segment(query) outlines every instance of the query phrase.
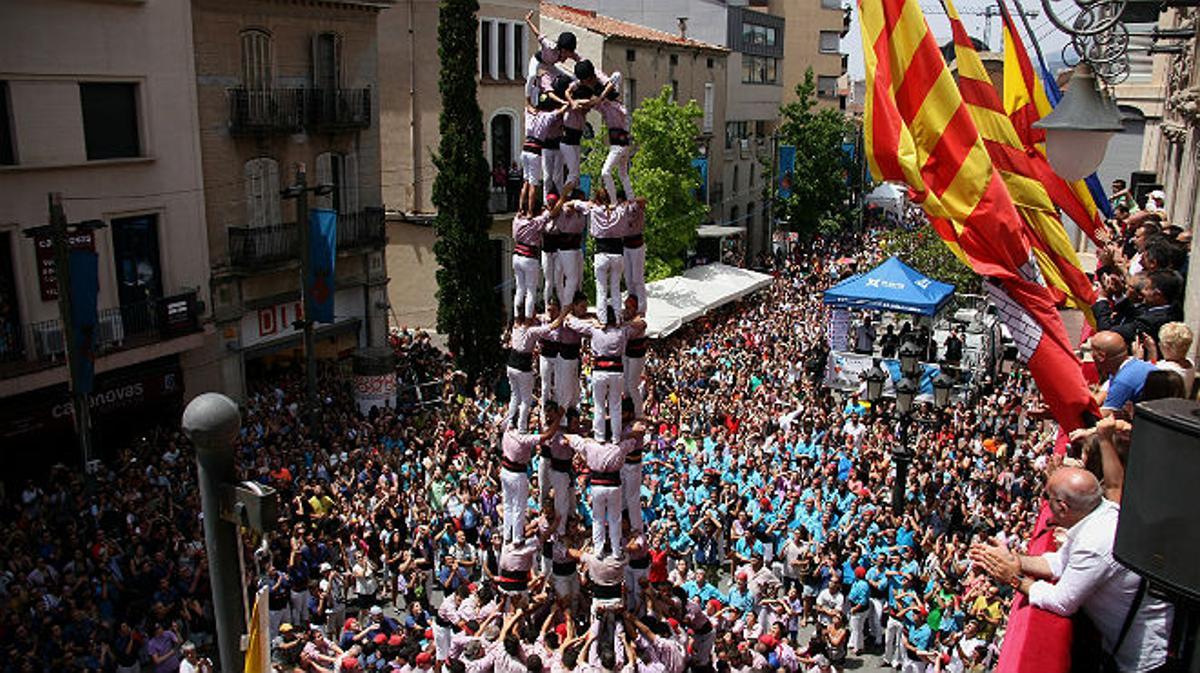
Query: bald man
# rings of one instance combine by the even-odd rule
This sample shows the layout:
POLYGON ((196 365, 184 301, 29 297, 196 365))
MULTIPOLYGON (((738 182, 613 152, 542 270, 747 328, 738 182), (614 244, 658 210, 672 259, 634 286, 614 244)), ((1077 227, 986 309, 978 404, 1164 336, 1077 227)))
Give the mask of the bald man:
POLYGON ((1091 346, 1093 359, 1101 380, 1108 380, 1108 389, 1100 409, 1104 416, 1110 416, 1124 409, 1126 404, 1135 403, 1141 398, 1147 375, 1156 368, 1148 362, 1130 357, 1125 339, 1116 331, 1101 331, 1092 336, 1089 342, 1091 346))
POLYGON ((1165 664, 1173 611, 1171 605, 1145 594, 1141 578, 1118 563, 1112 553, 1120 506, 1103 498, 1100 483, 1092 473, 1081 468, 1060 467, 1051 474, 1045 490, 1045 498, 1055 524, 1068 529, 1066 539, 1059 550, 1036 556, 1015 555, 1004 546, 978 543, 972 546, 970 556, 992 577, 1028 595, 1031 605, 1068 617, 1082 608, 1098 629, 1105 651, 1113 655, 1120 671, 1149 671, 1165 664), (1122 627, 1136 599, 1140 603, 1129 630, 1122 635, 1122 627))

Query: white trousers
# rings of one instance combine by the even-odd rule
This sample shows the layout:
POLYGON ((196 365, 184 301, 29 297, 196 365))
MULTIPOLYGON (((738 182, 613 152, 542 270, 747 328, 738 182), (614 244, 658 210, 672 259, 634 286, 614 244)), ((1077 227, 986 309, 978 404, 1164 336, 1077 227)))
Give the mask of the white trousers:
MULTIPOLYGON (((571 477, 568 473, 559 471, 548 467, 549 459, 543 459, 543 463, 547 465, 545 480, 543 484, 543 489, 549 488, 553 489, 555 512, 560 518, 556 533, 561 536, 565 535, 568 516, 574 509, 574 496, 571 477)), ((545 497, 545 489, 542 496, 545 497)))
POLYGON ((870 609, 859 612, 851 612, 849 616, 849 622, 850 634, 848 646, 852 650, 860 653, 863 649, 865 640, 864 636, 870 609))
MULTIPOLYGON (((605 437, 606 423, 605 412, 612 419, 614 438, 614 442, 620 438, 615 436, 620 433, 621 406, 623 386, 622 372, 594 370, 592 374, 593 409, 593 437, 602 442, 605 437)), ((620 512, 618 507, 618 517, 620 512)))
POLYGON ((443 663, 449 659, 452 641, 453 631, 451 628, 440 626, 435 622, 432 628, 434 637, 436 660, 443 663))
POLYGON ((529 415, 533 402, 533 372, 527 372, 508 366, 507 373, 511 390, 511 396, 506 417, 506 422, 510 428, 516 416, 516 428, 521 432, 525 432, 528 428, 529 415))
POLYGON ((563 156, 560 149, 543 149, 542 156, 543 178, 543 197, 549 196, 551 190, 563 197, 562 188, 564 184, 564 167, 563 156))
POLYGON ((613 172, 615 169, 623 185, 626 200, 631 200, 635 198, 629 173, 630 159, 632 152, 632 145, 610 145, 609 151, 601 170, 601 175, 610 198, 615 202, 617 194, 613 172))
POLYGON ((568 359, 559 357, 554 359, 554 399, 563 410, 578 407, 580 396, 579 365, 579 358, 568 359))
POLYGON ((543 355, 539 357, 540 399, 541 408, 544 410, 547 402, 555 398, 554 392, 556 383, 555 378, 557 374, 556 365, 560 358, 556 357, 550 358, 543 355))
POLYGON ((641 418, 643 414, 644 397, 641 388, 641 380, 645 364, 645 358, 632 358, 623 356, 625 392, 633 402, 635 418, 641 418))
POLYGON ((502 530, 503 534, 503 539, 507 541, 521 541, 524 537, 524 529, 526 521, 526 511, 529 494, 529 480, 527 474, 514 472, 503 468, 499 471, 502 490, 503 520, 502 530))
POLYGON ((607 253, 596 253, 594 257, 594 265, 596 288, 596 307, 598 316, 601 322, 607 322, 605 307, 610 305, 619 318, 621 312, 621 300, 620 285, 624 267, 624 260, 623 255, 607 253))
POLYGON ((557 294, 557 281, 559 273, 557 265, 559 252, 548 252, 544 250, 541 253, 542 289, 543 302, 548 304, 552 295, 557 294))
POLYGON ((558 274, 556 291, 561 304, 565 306, 573 301, 574 295, 580 288, 584 262, 582 249, 574 248, 569 250, 561 250, 557 253, 556 268, 558 274))
POLYGON ((645 314, 647 301, 646 294, 645 274, 646 256, 646 248, 644 244, 635 248, 626 247, 623 251, 625 285, 629 293, 637 297, 639 314, 645 314))
POLYGON ((631 531, 640 531, 644 530, 644 525, 640 501, 640 491, 642 483, 642 463, 627 463, 622 466, 621 473, 624 507, 629 513, 631 531))
MULTIPOLYGON (((562 143, 560 145, 561 158, 566 170, 566 184, 570 184, 578 187, 580 183, 581 146, 562 143)), ((564 193, 563 197, 569 196, 564 193)))
POLYGON ((882 623, 883 613, 883 600, 878 598, 870 598, 869 628, 873 641, 877 644, 881 643, 884 638, 882 623))
POLYGON ((889 617, 885 631, 885 647, 883 657, 884 662, 899 666, 904 660, 903 652, 902 635, 904 627, 901 621, 897 619, 889 617))
POLYGON ((308 608, 308 600, 309 592, 306 590, 300 591, 292 590, 290 598, 291 612, 293 621, 298 624, 308 623, 309 619, 308 608))
POLYGON ((543 174, 544 170, 542 164, 541 154, 523 150, 520 156, 523 180, 527 183, 537 186, 541 185, 543 181, 543 174))
POLYGON ((556 594, 561 597, 574 597, 579 595, 580 591, 580 581, 578 571, 569 575, 564 575, 552 574, 551 577, 552 586, 556 594))
POLYGON ((540 279, 539 275, 541 270, 539 260, 536 258, 513 254, 512 258, 515 286, 515 290, 513 303, 514 317, 523 310, 525 317, 530 317, 534 315, 536 304, 536 296, 540 279))
POLYGON ((599 554, 607 537, 614 555, 619 555, 621 551, 621 520, 622 492, 620 487, 597 485, 593 484, 591 488, 592 496, 592 512, 593 522, 592 539, 595 553, 599 554))

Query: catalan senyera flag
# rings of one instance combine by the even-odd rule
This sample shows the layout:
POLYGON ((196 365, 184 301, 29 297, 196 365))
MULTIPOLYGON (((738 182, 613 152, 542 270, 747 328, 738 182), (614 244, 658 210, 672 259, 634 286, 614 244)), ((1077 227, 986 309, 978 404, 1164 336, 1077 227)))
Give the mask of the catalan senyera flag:
MULTIPOLYGON (((1058 100, 1051 100, 1041 79, 1035 71, 1005 1, 999 0, 1004 36, 1004 107, 1028 153, 1045 157, 1045 131, 1031 125, 1052 111, 1058 100)), ((1095 174, 1074 183, 1068 183, 1054 172, 1047 163, 1035 165, 1038 177, 1055 203, 1076 223, 1093 242, 1097 242, 1097 231, 1103 231, 1103 217, 1112 217, 1111 209, 1095 174)))
POLYGON ((249 626, 248 647, 245 653, 243 673, 267 673, 271 672, 269 634, 270 634, 268 602, 268 588, 264 585, 256 594, 249 626))
POLYGON ((984 284, 1056 420, 1068 430, 1083 426, 1085 413, 1098 413, 1027 239, 1024 226, 1003 181, 996 170, 916 0, 859 0, 867 80, 864 128, 869 163, 875 178, 906 182, 948 246, 985 279, 984 284))
POLYGON ((1032 250, 1053 296, 1084 312, 1090 322, 1094 325, 1091 307, 1097 299, 1093 285, 1083 271, 1053 202, 1035 170, 1035 164, 1044 164, 1042 172, 1052 172, 1046 158, 1037 152, 1027 152, 1011 121, 1006 114, 1000 98, 951 0, 942 0, 951 25, 956 56, 960 92, 995 167, 998 171, 1027 229, 1032 250))

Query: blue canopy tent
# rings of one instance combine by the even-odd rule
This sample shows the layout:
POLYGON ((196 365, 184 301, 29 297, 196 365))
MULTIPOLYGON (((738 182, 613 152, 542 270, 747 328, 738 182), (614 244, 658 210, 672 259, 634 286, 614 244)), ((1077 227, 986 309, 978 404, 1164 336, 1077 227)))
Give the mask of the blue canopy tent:
POLYGON ((951 299, 955 286, 930 279, 905 264, 896 257, 892 257, 868 272, 852 276, 824 292, 824 303, 833 307, 853 309, 870 309, 933 316, 951 299))

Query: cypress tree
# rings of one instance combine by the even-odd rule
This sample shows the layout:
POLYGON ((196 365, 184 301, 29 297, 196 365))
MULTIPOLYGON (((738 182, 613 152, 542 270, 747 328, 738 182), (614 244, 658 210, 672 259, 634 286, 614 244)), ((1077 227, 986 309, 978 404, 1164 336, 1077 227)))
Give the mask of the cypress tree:
POLYGON ((434 224, 436 236, 434 251, 440 267, 437 272, 438 330, 447 335, 457 366, 474 381, 500 364, 500 312, 488 274, 491 246, 488 235, 491 219, 487 209, 489 171, 483 152, 485 138, 475 76, 477 65, 478 0, 440 0, 438 29, 440 68, 439 88, 442 105, 439 123, 440 145, 434 161, 438 171, 433 188, 433 202, 438 212, 434 224))

